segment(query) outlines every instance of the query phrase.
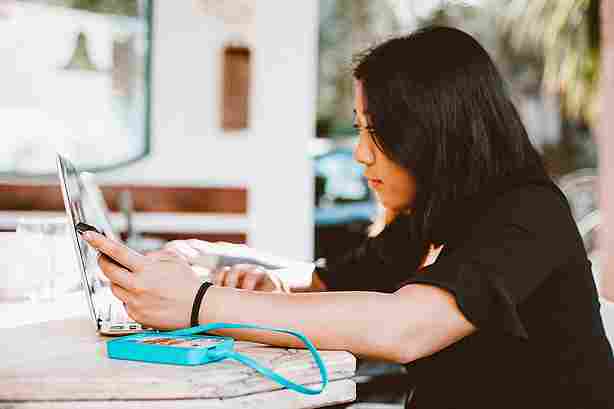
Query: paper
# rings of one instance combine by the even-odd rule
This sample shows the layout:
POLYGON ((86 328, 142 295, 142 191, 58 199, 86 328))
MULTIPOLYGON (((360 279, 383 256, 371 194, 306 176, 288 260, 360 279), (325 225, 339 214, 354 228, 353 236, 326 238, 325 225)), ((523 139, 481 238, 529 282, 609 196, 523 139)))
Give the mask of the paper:
POLYGON ((212 270, 224 266, 231 266, 237 264, 255 264, 273 272, 285 283, 291 287, 306 287, 310 285, 315 267, 315 263, 292 260, 257 250, 248 246, 230 243, 226 243, 199 241, 195 241, 190 244, 199 249, 199 254, 189 259, 190 263, 196 268, 200 267, 201 270, 196 271, 202 274, 207 270, 212 270))

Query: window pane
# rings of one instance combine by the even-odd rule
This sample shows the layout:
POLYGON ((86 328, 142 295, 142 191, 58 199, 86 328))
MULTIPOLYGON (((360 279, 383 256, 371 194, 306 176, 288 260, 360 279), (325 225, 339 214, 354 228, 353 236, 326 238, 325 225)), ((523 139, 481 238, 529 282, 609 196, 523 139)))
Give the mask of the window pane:
POLYGON ((39 174, 55 173, 54 152, 60 151, 72 158, 81 169, 97 169, 115 166, 143 156, 148 150, 149 118, 150 2, 134 0, 121 1, 109 0, 9 1, 0 3, 0 76, 3 85, 0 94, 0 132, 3 142, 0 151, 0 173, 39 174))

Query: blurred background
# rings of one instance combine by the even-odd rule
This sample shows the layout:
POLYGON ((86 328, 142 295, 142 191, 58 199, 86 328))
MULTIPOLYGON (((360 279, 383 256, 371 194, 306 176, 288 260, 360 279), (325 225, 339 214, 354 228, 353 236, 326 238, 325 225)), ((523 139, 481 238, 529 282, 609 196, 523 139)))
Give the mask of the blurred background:
POLYGON ((0 5, 0 72, 4 84, 0 99, 0 126, 4 140, 0 152, 0 229, 11 230, 17 211, 62 211, 56 181, 54 151, 63 152, 83 170, 94 171, 119 229, 126 230, 130 217, 131 234, 167 240, 187 235, 242 243, 304 259, 330 257, 359 241, 378 209, 351 155, 356 139, 352 125, 353 91, 351 72, 352 55, 386 38, 432 24, 456 26, 473 34, 488 49, 504 75, 533 142, 544 157, 551 175, 578 191, 580 217, 594 211, 593 200, 585 197, 589 178, 596 176, 597 158, 595 136, 600 47, 599 0, 495 0, 447 1, 378 0, 311 0, 284 10, 281 5, 269 6, 250 0, 229 1, 183 0, 172 5, 146 0, 1 0, 0 5), (573 175, 581 176, 582 188, 575 189, 573 175))
MULTIPOLYGON (((456 26, 476 36, 491 54, 503 74, 530 135, 552 175, 567 194, 598 278, 601 267, 596 237, 600 227, 596 135, 599 123, 600 64, 604 47, 599 0, 315 0, 292 2, 189 0, 167 1, 141 0, 0 0, 0 232, 14 232, 21 219, 62 216, 63 206, 55 170, 55 151, 63 152, 83 170, 92 171, 111 214, 112 226, 137 249, 156 249, 168 240, 188 238, 242 243, 303 261, 334 257, 362 241, 379 210, 351 154, 357 138, 352 127, 353 90, 351 72, 352 55, 384 39, 431 24, 456 26)), ((396 403, 403 392, 400 369, 374 363, 363 367, 362 399, 396 403)), ((0 270, 0 296, 15 301, 20 297, 10 291, 15 278, 0 270)), ((13 252, 5 242, 0 248, 13 252)))
MULTIPOLYGON (((487 49, 501 70, 533 143, 542 154, 549 171, 556 180, 566 177, 566 185, 572 185, 577 179, 572 175, 592 176, 597 164, 597 151, 593 133, 595 122, 595 94, 598 79, 599 37, 599 1, 504 0, 442 1, 366 1, 321 0, 320 4, 318 102, 316 137, 323 154, 316 156, 316 182, 322 175, 326 180, 323 189, 316 191, 319 207, 328 206, 332 200, 336 207, 347 201, 370 201, 368 190, 348 181, 353 173, 355 182, 359 180, 360 171, 340 171, 351 166, 351 147, 355 139, 351 125, 352 117, 353 92, 349 61, 352 54, 390 36, 407 32, 428 25, 442 25, 458 27, 473 34, 487 49), (344 177, 348 182, 336 182, 344 177)), ((316 229, 316 254, 327 256, 338 251, 327 244, 326 229, 316 229)), ((592 198, 582 197, 588 187, 585 183, 581 192, 569 192, 582 208, 582 216, 595 210, 592 198)), ((365 228, 352 226, 344 228, 348 233, 365 228)), ((355 218, 359 221, 363 209, 356 207, 355 218)), ((352 245, 354 240, 335 243, 352 245)), ((369 222, 363 215, 362 222, 369 222)))

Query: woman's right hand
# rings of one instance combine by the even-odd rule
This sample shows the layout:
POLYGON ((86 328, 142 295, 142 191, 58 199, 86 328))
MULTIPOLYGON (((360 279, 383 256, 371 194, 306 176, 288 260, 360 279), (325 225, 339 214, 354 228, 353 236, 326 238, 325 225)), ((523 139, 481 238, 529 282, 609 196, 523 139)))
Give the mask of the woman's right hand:
POLYGON ((273 273, 260 266, 251 264, 235 264, 237 265, 223 267, 212 272, 211 278, 214 285, 249 290, 272 292, 291 292, 284 285, 282 281, 273 273))
MULTIPOLYGON (((283 282, 273 273, 258 265, 250 264, 239 264, 217 268, 212 268, 212 261, 216 257, 207 253, 207 242, 195 239, 187 240, 175 240, 168 243, 160 250, 149 253, 146 256, 156 259, 165 259, 171 257, 176 257, 186 261, 194 266, 198 266, 207 269, 209 278, 215 285, 250 290, 274 292, 291 292, 283 282)), ((215 246, 244 246, 239 244, 220 242, 216 242, 215 246)))

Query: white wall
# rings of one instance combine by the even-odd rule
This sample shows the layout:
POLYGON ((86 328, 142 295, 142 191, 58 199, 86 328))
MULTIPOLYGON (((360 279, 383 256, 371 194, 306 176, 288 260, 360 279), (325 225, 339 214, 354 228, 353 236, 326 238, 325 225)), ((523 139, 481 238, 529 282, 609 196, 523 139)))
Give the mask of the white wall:
POLYGON ((263 144, 256 157, 250 195, 250 242, 257 246, 278 251, 289 256, 305 259, 312 258, 313 242, 313 171, 308 155, 308 144, 315 134, 318 30, 317 1, 257 1, 254 26, 256 46, 254 64, 254 98, 252 108, 256 144, 263 144))
POLYGON ((224 29, 223 22, 204 14, 197 2, 189 0, 155 2, 152 93, 152 153, 148 158, 126 168, 100 174, 99 181, 108 183, 167 184, 202 186, 247 186, 249 190, 249 219, 248 244, 258 248, 301 259, 311 259, 313 246, 312 169, 308 154, 308 141, 314 136, 317 60, 317 1, 285 2, 271 1, 257 2, 252 28, 253 38, 245 39, 252 48, 252 68, 249 130, 224 135, 220 128, 221 53, 224 40, 235 37, 224 29))

